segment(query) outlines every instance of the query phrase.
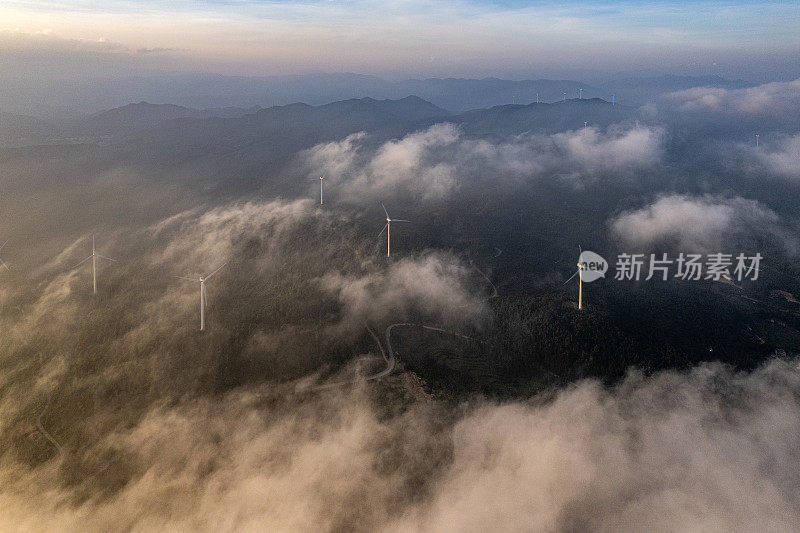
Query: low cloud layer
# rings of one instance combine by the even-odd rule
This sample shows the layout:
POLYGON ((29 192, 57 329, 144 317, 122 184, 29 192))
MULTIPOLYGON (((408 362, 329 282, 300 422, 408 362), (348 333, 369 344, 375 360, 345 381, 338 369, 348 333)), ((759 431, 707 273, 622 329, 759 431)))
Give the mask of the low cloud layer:
POLYGON ((789 82, 775 82, 744 89, 731 89, 707 87, 697 87, 667 94, 664 99, 686 111, 706 111, 744 114, 749 115, 779 115, 785 113, 796 114, 800 100, 800 79, 789 82))
POLYGON ((353 134, 340 141, 318 145, 300 154, 301 165, 309 174, 325 175, 329 193, 352 202, 398 194, 410 194, 428 200, 446 197, 461 187, 481 184, 507 187, 554 173, 573 176, 575 180, 590 179, 601 173, 629 171, 654 165, 662 155, 664 131, 656 127, 638 127, 612 126, 605 131, 589 128, 550 135, 523 135, 502 141, 475 140, 464 137, 455 125, 443 123, 373 147, 364 133, 353 134))
MULTIPOLYGON (((324 369, 341 368, 365 353, 380 353, 363 322, 379 329, 387 319, 405 319, 439 323, 479 323, 483 316, 482 284, 457 258, 445 252, 388 262, 377 248, 371 225, 368 236, 359 232, 358 218, 330 209, 320 209, 310 200, 274 200, 189 209, 138 230, 104 234, 97 251, 119 261, 98 261, 98 295, 92 295, 91 262, 74 268, 91 250, 91 240, 77 239, 44 265, 26 272, 25 284, 6 277, 0 289, 2 339, 0 343, 4 372, 0 373, 0 445, 13 452, 2 467, 18 468, 14 454, 30 458, 32 466, 45 463, 55 452, 47 441, 39 441, 35 423, 40 416, 62 447, 74 454, 121 424, 130 425, 161 401, 190 399, 256 382, 288 382, 324 369), (209 273, 224 263, 226 267, 207 283, 206 331, 199 334, 199 283, 174 277, 192 278, 209 273)), ((102 466, 94 456, 85 458, 89 469, 102 466)))
POLYGON ((431 254, 417 259, 403 259, 393 264, 387 269, 360 276, 345 276, 338 272, 325 274, 319 281, 323 290, 336 296, 347 311, 346 320, 353 325, 367 320, 406 319, 413 308, 440 322, 445 321, 450 324, 475 322, 480 320, 487 310, 483 298, 470 292, 467 282, 474 275, 463 265, 451 256, 444 254, 431 254))
POLYGON ((647 378, 634 373, 612 390, 589 380, 559 392, 551 401, 473 405, 448 418, 436 404, 420 405, 386 417, 363 389, 349 394, 334 392, 315 399, 279 399, 286 391, 258 390, 152 410, 133 427, 117 429, 90 446, 85 454, 102 454, 114 448, 122 459, 68 487, 59 486, 52 465, 34 471, 0 470, 0 525, 3 529, 76 530, 168 529, 174 531, 236 531, 268 528, 278 530, 481 531, 485 530, 612 531, 666 530, 785 531, 800 529, 800 372, 797 361, 775 360, 750 373, 738 373, 717 364, 705 365, 686 373, 666 372, 647 378), (79 495, 95 483, 109 483, 124 470, 127 480, 104 498, 81 499, 79 495))
POLYGON ((766 142, 758 149, 754 149, 751 145, 748 149, 756 160, 762 163, 767 170, 779 176, 791 179, 800 179, 800 133, 793 136, 782 136, 772 142, 766 142))
POLYGON ((782 227, 777 214, 759 202, 739 197, 675 195, 662 196, 651 204, 639 209, 622 213, 611 221, 611 231, 624 245, 640 249, 664 243, 684 252, 713 252, 728 251, 733 244, 741 244, 742 239, 765 238, 776 238, 792 253, 796 248, 796 241, 782 227))

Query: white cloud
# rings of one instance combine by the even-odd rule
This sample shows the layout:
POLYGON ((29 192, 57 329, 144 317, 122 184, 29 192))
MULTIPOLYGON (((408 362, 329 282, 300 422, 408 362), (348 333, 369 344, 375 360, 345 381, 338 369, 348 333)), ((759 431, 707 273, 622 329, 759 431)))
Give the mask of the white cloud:
POLYGON ((705 87, 697 87, 671 93, 665 96, 666 100, 682 109, 691 111, 704 110, 720 112, 729 112, 751 115, 779 115, 785 113, 797 113, 800 102, 800 79, 789 82, 774 82, 755 87, 742 89, 732 89, 705 87))
POLYGON ((770 145, 765 143, 757 150, 752 147, 748 148, 751 152, 767 169, 776 174, 783 177, 794 179, 800 178, 800 133, 793 136, 788 136, 777 139, 774 144, 770 145))
POLYGON ((639 209, 622 213, 611 221, 611 230, 625 245, 635 247, 647 247, 653 244, 668 243, 685 252, 708 251, 717 252, 729 248, 733 240, 745 237, 776 237, 792 252, 796 247, 795 240, 782 228, 777 214, 759 202, 739 197, 730 198, 715 196, 693 196, 676 194, 661 197, 651 204, 639 209))
POLYGON ((458 422, 453 432, 453 462, 436 485, 431 498, 397 520, 389 530, 442 531, 528 530, 543 531, 628 531, 695 530, 746 531, 757 529, 792 530, 800 526, 796 475, 786 475, 783 469, 794 462, 798 420, 784 418, 799 410, 797 399, 798 373, 796 365, 777 363, 750 376, 737 375, 711 364, 686 375, 663 373, 647 381, 636 375, 611 392, 594 383, 583 383, 559 394, 555 401, 540 409, 517 404, 480 409, 458 422))
POLYGON ((203 270, 233 258, 242 239, 256 235, 263 237, 268 245, 275 248, 285 245, 287 240, 296 237, 295 232, 298 224, 306 220, 328 216, 313 209, 314 201, 307 199, 290 201, 277 200, 224 205, 204 212, 197 209, 189 210, 154 224, 146 230, 152 237, 168 236, 171 240, 170 245, 162 250, 153 260, 156 266, 189 269, 199 275, 203 270))
POLYGON ((344 323, 349 324, 359 324, 366 320, 380 321, 390 318, 400 321, 406 319, 412 311, 421 312, 435 322, 463 323, 476 321, 485 316, 487 309, 483 299, 470 291, 466 281, 470 278, 470 271, 450 255, 439 253, 416 258, 404 258, 394 263, 388 268, 362 275, 343 275, 337 272, 327 274, 318 281, 325 292, 335 295, 345 310, 344 323))
POLYGON ((796 456, 800 445, 800 370, 796 361, 774 361, 750 373, 736 373, 718 364, 703 365, 686 373, 666 372, 647 377, 634 373, 613 389, 589 380, 559 391, 550 401, 491 403, 463 408, 450 422, 443 421, 441 405, 413 405, 403 412, 388 417, 360 392, 349 395, 335 393, 295 402, 278 387, 153 408, 132 426, 117 428, 95 443, 85 443, 85 457, 97 457, 114 448, 121 458, 96 476, 80 476, 72 487, 57 484, 57 468, 0 469, 1 529, 227 531, 258 530, 268 524, 276 530, 475 531, 668 531, 794 531, 800 529, 800 470, 796 456), (126 480, 101 498, 79 497, 118 479, 126 480))
POLYGON ((660 158, 662 151, 663 130, 659 128, 640 126, 626 129, 619 126, 613 126, 605 134, 594 128, 557 134, 553 136, 554 142, 567 153, 568 157, 589 169, 616 170, 644 167, 655 164, 660 158))
POLYGON ((591 128, 550 135, 524 135, 497 142, 465 138, 455 125, 444 123, 371 148, 364 133, 352 135, 340 141, 318 145, 300 154, 301 163, 308 173, 325 175, 331 193, 350 201, 371 200, 393 194, 411 194, 424 200, 443 198, 451 194, 464 184, 490 184, 494 186, 508 186, 554 173, 571 173, 579 178, 591 179, 599 173, 622 172, 653 165, 659 160, 663 151, 664 130, 654 127, 634 127, 612 126, 604 132, 591 128))

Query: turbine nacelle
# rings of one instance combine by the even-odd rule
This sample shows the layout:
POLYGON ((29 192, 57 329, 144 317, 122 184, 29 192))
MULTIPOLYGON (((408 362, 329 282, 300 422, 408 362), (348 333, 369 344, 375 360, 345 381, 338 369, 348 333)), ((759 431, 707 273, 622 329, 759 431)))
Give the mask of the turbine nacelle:
POLYGON ((185 277, 181 276, 173 276, 186 281, 199 282, 200 284, 200 330, 204 332, 205 326, 205 308, 207 301, 206 287, 205 283, 214 275, 228 263, 226 262, 211 273, 206 276, 198 276, 198 278, 185 277))
POLYGON ((73 267, 73 269, 77 267, 90 260, 92 260, 92 279, 93 293, 96 294, 97 292, 97 274, 96 272, 97 268, 96 264, 97 258, 99 258, 110 261, 115 262, 118 260, 96 253, 95 244, 95 238, 93 234, 92 239, 92 250, 91 255, 86 258, 73 267))
POLYGON ((409 220, 401 219, 392 219, 389 215, 384 204, 382 202, 381 205, 385 213, 386 217, 386 223, 384 227, 379 234, 378 237, 382 235, 383 231, 387 231, 387 257, 390 257, 390 251, 391 243, 390 230, 392 222, 410 222, 409 220))

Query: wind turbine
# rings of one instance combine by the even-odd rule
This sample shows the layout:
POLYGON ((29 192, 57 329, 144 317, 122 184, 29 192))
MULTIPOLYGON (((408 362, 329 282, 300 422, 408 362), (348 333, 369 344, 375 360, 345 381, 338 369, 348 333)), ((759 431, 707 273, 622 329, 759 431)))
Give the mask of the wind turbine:
POLYGON ((97 292, 96 266, 98 257, 107 260, 116 262, 117 260, 96 253, 95 244, 95 238, 93 234, 92 239, 92 254, 77 264, 73 269, 76 268, 87 261, 91 259, 92 261, 92 277, 93 293, 96 294, 97 292))
MULTIPOLYGON (((579 279, 579 288, 578 309, 581 310, 582 308, 582 271, 584 268, 583 264, 579 261, 577 264, 578 268, 577 272, 570 277, 563 283, 565 284, 569 282, 577 275, 579 279)), ((578 250, 582 252, 580 246, 578 250)))
POLYGON ((323 203, 323 186, 324 176, 320 176, 320 205, 324 204, 323 203))
MULTIPOLYGON (((10 270, 10 269, 6 263, 0 257, 0 266, 4 267, 6 270, 10 270)), ((1 246, 0 244, 0 252, 2 249, 8 241, 7 239, 1 246)))
POLYGON ((200 331, 204 331, 205 327, 205 315, 204 311, 207 299, 206 288, 205 283, 222 268, 228 263, 226 262, 215 270, 210 274, 206 276, 200 276, 196 279, 187 277, 175 276, 176 278, 189 281, 200 283, 200 331))
POLYGON ((756 146, 758 149, 759 145, 759 134, 755 134, 756 142, 756 146))
POLYGON ((584 124, 584 130, 585 132, 588 126, 588 121, 585 121, 584 124))
POLYGON ((582 99, 582 88, 579 88, 579 99, 582 99))
POLYGON ((383 203, 381 203, 382 206, 386 215, 386 224, 379 234, 378 237, 380 237, 385 229, 387 232, 387 257, 390 257, 390 249, 391 241, 390 234, 391 222, 410 222, 409 220, 397 219, 392 219, 389 215, 383 203))
POLYGON ((563 94, 562 101, 565 101, 566 99, 566 95, 567 95, 566 91, 563 91, 563 94))

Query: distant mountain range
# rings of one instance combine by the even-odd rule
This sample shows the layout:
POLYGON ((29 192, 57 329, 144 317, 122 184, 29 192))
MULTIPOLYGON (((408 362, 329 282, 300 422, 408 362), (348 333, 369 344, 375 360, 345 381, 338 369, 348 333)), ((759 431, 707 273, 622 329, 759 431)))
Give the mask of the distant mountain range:
POLYGON ((613 78, 602 84, 606 91, 616 94, 617 98, 622 102, 642 103, 650 101, 662 94, 688 89, 694 87, 710 87, 730 89, 738 89, 752 86, 752 84, 739 80, 728 80, 715 75, 695 77, 687 76, 664 75, 652 77, 627 77, 613 78))
POLYGON ((594 126, 603 127, 632 118, 636 113, 636 109, 629 106, 615 105, 599 98, 572 99, 549 104, 507 105, 470 111, 450 118, 450 121, 459 125, 466 134, 477 136, 492 135, 513 135, 527 132, 540 133, 552 133, 583 128, 585 122, 594 126))
POLYGON ((612 104, 601 99, 572 99, 552 104, 505 105, 453 114, 415 95, 397 100, 351 99, 318 106, 295 104, 265 108, 255 113, 232 118, 217 117, 204 119, 195 117, 169 118, 153 128, 143 131, 126 141, 146 144, 159 151, 171 147, 199 156, 254 149, 261 144, 271 149, 281 145, 292 152, 320 142, 340 139, 352 133, 365 131, 377 138, 395 137, 444 121, 458 125, 465 134, 478 136, 518 134, 526 132, 551 133, 584 127, 584 121, 603 127, 630 118, 635 112, 634 108, 612 104))
POLYGON ((84 134, 97 135, 117 135, 123 133, 131 133, 149 128, 167 120, 181 118, 209 118, 214 117, 235 118, 254 113, 261 109, 258 105, 248 109, 233 107, 200 110, 172 104, 152 104, 145 102, 130 104, 95 114, 79 122, 74 127, 84 134))
MULTIPOLYGON (((232 118, 219 117, 205 118, 188 117, 170 118, 153 127, 130 134, 123 131, 107 141, 121 161, 152 168, 180 168, 183 175, 215 175, 219 183, 226 182, 229 190, 263 181, 265 175, 282 176, 281 191, 306 186, 291 175, 280 171, 292 163, 298 152, 321 143, 340 140, 351 134, 364 131, 369 134, 367 143, 380 143, 443 122, 455 123, 465 135, 479 138, 520 134, 525 132, 548 133, 584 128, 584 122, 601 127, 638 117, 636 108, 613 104, 600 99, 571 99, 550 104, 506 105, 454 114, 414 95, 399 100, 351 99, 318 106, 299 103, 262 109, 254 113, 232 118)), ((148 115, 152 109, 140 108, 148 115)))
POLYGON ((77 142, 126 143, 139 148, 148 147, 147 151, 157 158, 169 153, 197 157, 248 149, 264 144, 269 152, 289 153, 319 142, 340 139, 352 133, 366 131, 381 139, 399 136, 444 121, 457 124, 466 135, 504 135, 528 132, 550 133, 583 127, 584 121, 603 127, 631 117, 636 108, 612 104, 599 98, 569 99, 553 103, 507 104, 455 114, 417 96, 408 96, 397 100, 365 98, 344 100, 317 106, 301 103, 265 108, 211 108, 202 110, 169 104, 135 103, 105 111, 75 122, 51 124, 32 117, 18 115, 0 114, 0 140, 22 144, 77 142))
POLYGON ((193 109, 205 109, 269 107, 300 102, 315 105, 356 98, 397 99, 415 95, 453 113, 507 104, 526 104, 536 102, 555 102, 578 97, 611 99, 614 94, 618 103, 637 105, 654 99, 663 93, 702 85, 726 88, 748 86, 745 82, 727 80, 715 76, 699 77, 666 76, 654 77, 612 77, 600 85, 591 85, 577 81, 540 79, 525 80, 437 78, 390 81, 372 76, 346 73, 256 77, 242 77, 211 74, 164 74, 105 80, 81 80, 67 84, 24 79, 4 79, 0 72, 0 80, 4 88, 0 96, 0 108, 20 114, 52 118, 56 109, 69 109, 84 114, 117 107, 133 102, 165 103, 193 109))
POLYGON ((412 96, 398 100, 351 99, 318 106, 299 103, 268 108, 236 118, 200 118, 188 117, 165 120, 155 127, 129 135, 120 135, 118 143, 135 158, 176 161, 190 159, 196 163, 206 161, 213 165, 234 163, 236 167, 251 170, 268 168, 283 164, 298 151, 322 142, 341 139, 352 133, 365 131, 380 139, 395 137, 449 118, 450 113, 418 97, 412 96))

